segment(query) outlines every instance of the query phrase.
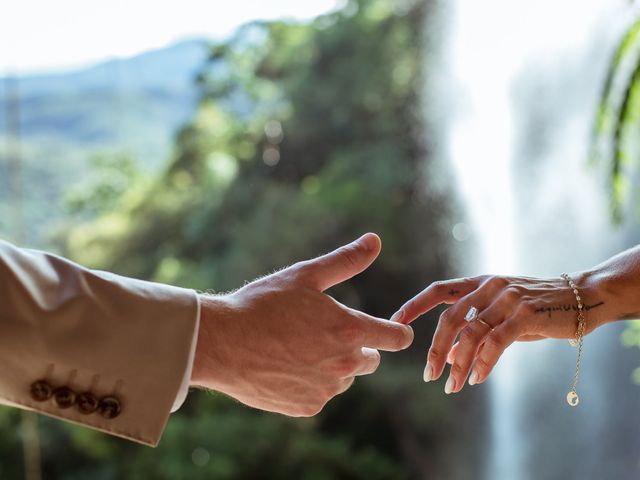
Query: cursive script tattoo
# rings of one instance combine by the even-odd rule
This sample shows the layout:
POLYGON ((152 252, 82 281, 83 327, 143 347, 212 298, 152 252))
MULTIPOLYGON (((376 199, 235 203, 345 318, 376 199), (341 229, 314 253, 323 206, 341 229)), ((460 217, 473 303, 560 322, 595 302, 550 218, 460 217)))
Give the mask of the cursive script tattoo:
MULTIPOLYGON (((552 312, 566 312, 573 311, 578 312, 578 307, 574 304, 560 304, 554 305, 540 307, 535 309, 534 312, 537 314, 547 314, 550 319, 552 316, 552 312)), ((603 301, 595 304, 587 305, 583 305, 583 310, 588 311, 604 305, 603 301)))

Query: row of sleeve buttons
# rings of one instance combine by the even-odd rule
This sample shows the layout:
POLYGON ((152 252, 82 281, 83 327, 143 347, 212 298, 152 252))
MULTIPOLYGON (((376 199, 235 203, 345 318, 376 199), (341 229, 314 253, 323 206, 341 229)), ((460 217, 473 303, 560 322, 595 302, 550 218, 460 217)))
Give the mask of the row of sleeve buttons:
POLYGON ((119 400, 116 396, 112 395, 105 396, 99 399, 93 393, 89 392, 76 393, 71 388, 64 386, 54 388, 45 380, 39 380, 31 384, 30 390, 31 396, 36 402, 43 402, 51 399, 53 404, 60 409, 68 409, 75 405, 79 412, 83 414, 90 414, 97 412, 103 417, 107 419, 112 419, 118 416, 121 412, 121 405, 119 400))

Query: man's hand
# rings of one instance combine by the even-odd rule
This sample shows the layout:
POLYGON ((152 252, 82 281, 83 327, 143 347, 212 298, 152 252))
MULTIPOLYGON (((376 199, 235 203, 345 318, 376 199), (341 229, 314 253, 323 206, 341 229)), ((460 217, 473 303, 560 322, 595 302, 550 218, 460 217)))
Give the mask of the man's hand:
POLYGON ((201 323, 191 384, 223 392, 252 407, 293 416, 311 416, 317 414, 331 398, 347 390, 353 382, 355 376, 373 373, 380 363, 379 350, 396 351, 409 347, 413 339, 413 331, 409 326, 376 318, 344 306, 322 292, 334 285, 347 280, 368 268, 381 251, 381 240, 374 234, 367 234, 354 242, 318 258, 298 263, 288 268, 250 283, 232 294, 221 296, 202 296, 201 323))

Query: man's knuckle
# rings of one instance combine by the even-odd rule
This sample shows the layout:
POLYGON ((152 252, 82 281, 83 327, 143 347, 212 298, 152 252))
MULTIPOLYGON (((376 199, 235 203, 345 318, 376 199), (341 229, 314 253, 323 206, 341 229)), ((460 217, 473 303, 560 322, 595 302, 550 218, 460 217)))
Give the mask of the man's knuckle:
POLYGON ((361 343, 363 336, 362 330, 355 322, 347 320, 343 324, 340 330, 341 339, 344 343, 352 345, 361 343))
POLYGON ((321 404, 316 403, 311 405, 306 406, 301 409, 301 416, 304 417, 312 417, 320 413, 324 407, 325 403, 321 403, 321 404))
POLYGON ((340 391, 338 385, 333 385, 326 387, 323 391, 321 397, 326 401, 328 401, 337 395, 340 391))
POLYGON ((346 246, 338 249, 338 257, 340 261, 344 267, 350 269, 358 265, 358 253, 356 249, 352 246, 346 246))
POLYGON ((345 379, 343 382, 336 386, 336 389, 335 394, 332 398, 336 396, 341 394, 346 391, 352 386, 355 381, 355 376, 352 376, 352 377, 345 379))
POLYGON ((358 361, 354 358, 346 356, 342 358, 337 361, 334 367, 335 372, 339 377, 343 377, 350 376, 354 372, 355 372, 358 366, 358 361))

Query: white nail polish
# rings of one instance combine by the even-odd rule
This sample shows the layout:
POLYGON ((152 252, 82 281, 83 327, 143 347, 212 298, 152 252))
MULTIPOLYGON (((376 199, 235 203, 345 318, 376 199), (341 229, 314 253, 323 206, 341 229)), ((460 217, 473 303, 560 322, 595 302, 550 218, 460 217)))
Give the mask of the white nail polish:
POLYGON ((445 389, 444 390, 447 395, 452 393, 455 386, 455 379, 451 376, 450 376, 447 381, 445 385, 445 389))
POLYGON ((478 380, 478 373, 475 371, 473 371, 470 376, 468 382, 468 384, 472 386, 476 384, 478 380))
POLYGON ((424 370, 423 377, 424 382, 429 382, 432 380, 433 374, 433 370, 430 364, 427 361, 427 363, 424 370))

